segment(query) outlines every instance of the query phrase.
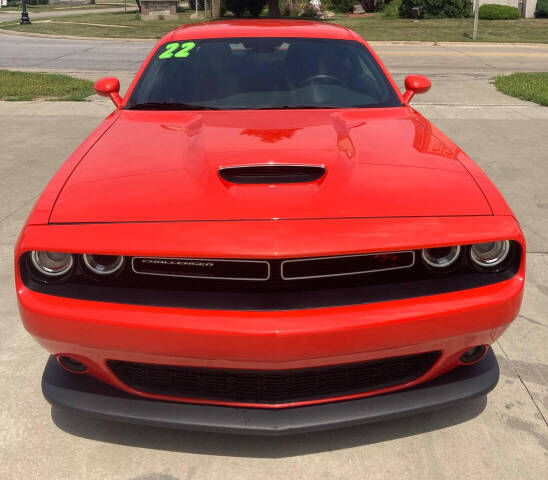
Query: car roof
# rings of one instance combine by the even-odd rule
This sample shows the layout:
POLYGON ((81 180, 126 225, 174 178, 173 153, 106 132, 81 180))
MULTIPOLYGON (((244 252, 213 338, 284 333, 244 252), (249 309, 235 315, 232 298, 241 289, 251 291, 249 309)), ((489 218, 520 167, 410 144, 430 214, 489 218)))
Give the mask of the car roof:
POLYGON ((195 23, 183 25, 169 33, 159 42, 193 39, 243 37, 299 37, 356 40, 361 38, 356 33, 345 27, 339 25, 315 21, 295 20, 276 20, 272 19, 258 20, 224 20, 195 23))

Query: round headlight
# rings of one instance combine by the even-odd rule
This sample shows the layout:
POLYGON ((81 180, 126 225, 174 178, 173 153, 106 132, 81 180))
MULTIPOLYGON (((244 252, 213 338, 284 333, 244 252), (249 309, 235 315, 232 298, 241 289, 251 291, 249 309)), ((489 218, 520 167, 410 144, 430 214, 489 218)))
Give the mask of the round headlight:
POLYGON ((49 277, 58 277, 64 275, 70 271, 74 263, 73 256, 68 253, 41 251, 32 251, 31 256, 31 261, 35 269, 42 274, 49 277))
POLYGON ((424 249, 422 251, 422 259, 428 266, 439 269, 444 269, 453 265, 459 257, 461 249, 461 246, 452 246, 446 247, 424 249))
POLYGON ((504 241, 499 241, 476 244, 472 245, 470 251, 470 255, 473 262, 481 267, 488 268, 494 267, 500 265, 508 256, 510 249, 510 242, 506 240, 504 241))
POLYGON ((121 269, 124 262, 124 256, 104 255, 95 255, 85 254, 82 256, 85 266, 93 273, 99 275, 108 275, 113 274, 121 269))

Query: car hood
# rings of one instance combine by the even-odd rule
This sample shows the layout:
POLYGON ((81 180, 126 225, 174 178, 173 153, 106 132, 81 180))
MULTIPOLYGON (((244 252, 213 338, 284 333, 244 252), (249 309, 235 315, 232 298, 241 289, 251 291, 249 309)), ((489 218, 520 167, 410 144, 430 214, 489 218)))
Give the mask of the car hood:
POLYGON ((122 111, 112 126, 87 153, 64 185, 50 217, 52 223, 97 222, 238 220, 243 219, 287 219, 491 215, 490 207, 475 181, 457 159, 458 147, 436 138, 429 122, 409 108, 382 109, 168 112, 122 111), (302 183, 276 184, 238 184, 225 181, 217 173, 222 166, 273 164, 323 165, 325 173, 319 180, 302 183))

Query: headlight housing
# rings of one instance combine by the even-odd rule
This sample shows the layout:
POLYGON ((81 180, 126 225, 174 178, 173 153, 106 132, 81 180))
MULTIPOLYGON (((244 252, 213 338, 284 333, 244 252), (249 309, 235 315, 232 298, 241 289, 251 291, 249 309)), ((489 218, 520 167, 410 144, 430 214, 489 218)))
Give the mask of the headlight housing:
POLYGON ((60 277, 65 275, 72 270, 74 263, 73 255, 69 253, 42 251, 31 251, 31 262, 36 271, 41 275, 52 278, 55 277, 60 277))
POLYGON ((124 265, 124 256, 106 255, 102 255, 84 254, 82 256, 82 260, 87 269, 93 274, 102 276, 111 275, 119 271, 124 265))
POLYGON ((470 258, 474 264, 482 268, 493 268, 501 265, 508 256, 510 249, 510 243, 508 240, 498 241, 475 244, 470 247, 470 258))
POLYGON ((461 248, 460 246, 450 246, 446 247, 423 249, 421 253, 424 263, 433 268, 438 269, 447 269, 454 265, 460 256, 461 248))

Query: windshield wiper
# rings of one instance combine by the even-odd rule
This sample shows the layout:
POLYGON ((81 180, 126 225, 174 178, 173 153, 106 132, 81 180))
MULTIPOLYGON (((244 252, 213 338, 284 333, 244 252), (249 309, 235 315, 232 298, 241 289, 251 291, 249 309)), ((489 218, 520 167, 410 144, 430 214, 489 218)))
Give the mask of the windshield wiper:
POLYGON ((139 103, 128 107, 128 109, 133 110, 218 110, 218 108, 202 105, 196 105, 184 103, 168 102, 146 102, 144 103, 139 103))
POLYGON ((254 110, 268 110, 289 109, 330 109, 345 108, 349 107, 342 107, 330 105, 278 105, 276 106, 270 106, 251 108, 254 110))

